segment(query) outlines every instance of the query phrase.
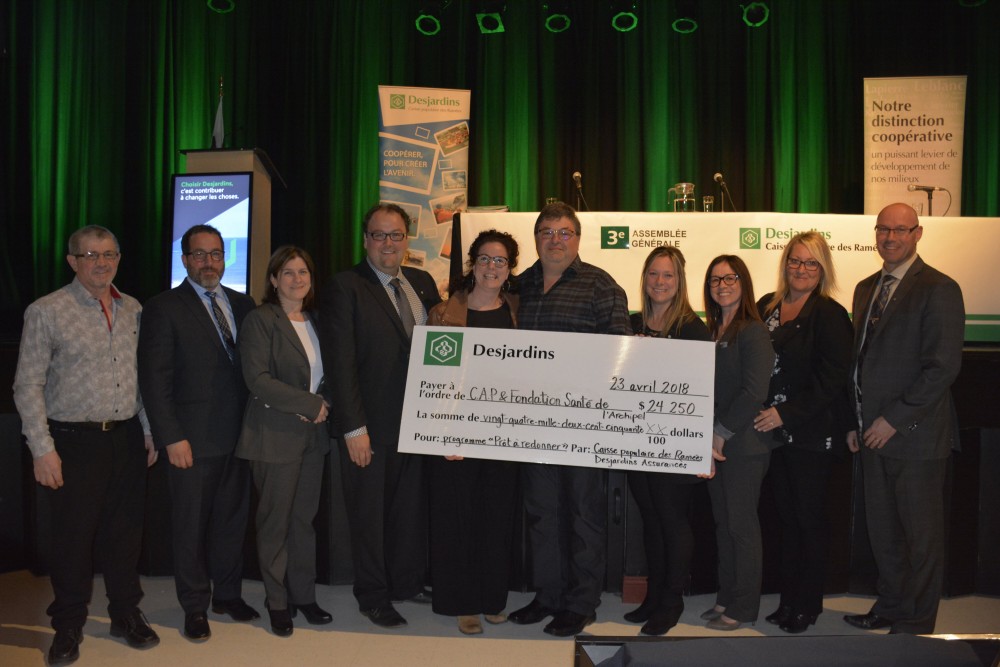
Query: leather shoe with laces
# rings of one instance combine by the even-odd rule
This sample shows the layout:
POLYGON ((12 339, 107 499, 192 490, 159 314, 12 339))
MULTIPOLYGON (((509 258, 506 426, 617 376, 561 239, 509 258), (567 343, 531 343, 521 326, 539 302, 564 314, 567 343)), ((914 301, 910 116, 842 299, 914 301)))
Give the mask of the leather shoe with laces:
POLYGON ((79 657, 79 645, 82 641, 82 631, 79 627, 70 629, 56 630, 56 632, 48 653, 48 665, 65 665, 76 661, 79 657))
POLYGON ((228 614, 234 621, 241 622, 249 622, 260 618, 259 613, 240 598, 230 600, 215 600, 212 604, 212 612, 219 614, 228 614))
POLYGON ((289 610, 292 618, 296 617, 298 611, 301 611, 309 624, 316 625, 322 625, 332 623, 332 615, 317 605, 316 601, 311 603, 300 605, 289 604, 289 610))
POLYGON ((542 606, 536 598, 530 603, 524 607, 515 611, 508 615, 508 620, 514 624, 523 625, 528 625, 537 623, 554 614, 556 610, 550 609, 542 606))
POLYGON ((559 637, 565 637, 574 636, 580 634, 586 626, 592 623, 596 620, 596 614, 583 615, 567 610, 556 612, 553 619, 549 624, 545 626, 544 631, 548 634, 559 637))
POLYGON ((790 634, 798 634, 807 630, 809 626, 815 623, 817 616, 812 614, 795 613, 778 626, 783 631, 790 634))
POLYGON ((849 624, 860 629, 867 630, 872 630, 891 627, 894 621, 879 616, 873 612, 868 612, 867 614, 855 615, 846 615, 842 618, 849 624))
POLYGON ((114 637, 123 637, 130 647, 140 649, 152 648, 158 644, 160 639, 155 631, 151 628, 142 612, 137 608, 126 616, 119 618, 112 618, 110 626, 110 634, 114 637))
POLYGON ((368 618, 376 625, 385 628, 392 628, 404 626, 407 622, 390 603, 386 605, 360 610, 362 614, 368 618))
POLYGON ((194 640, 205 640, 212 636, 206 614, 203 612, 193 612, 185 614, 184 631, 184 636, 189 639, 194 640))

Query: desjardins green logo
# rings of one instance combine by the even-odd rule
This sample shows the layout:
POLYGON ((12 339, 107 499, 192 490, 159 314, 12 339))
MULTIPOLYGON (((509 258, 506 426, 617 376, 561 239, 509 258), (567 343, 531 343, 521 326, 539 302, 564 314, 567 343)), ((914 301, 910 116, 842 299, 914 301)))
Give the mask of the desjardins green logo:
POLYGON ((426 335, 424 364, 440 366, 460 366, 463 336, 463 332, 433 332, 426 335))
POLYGON ((750 249, 760 249, 761 235, 760 228, 740 228, 740 241, 739 246, 741 250, 750 249))
POLYGON ((405 100, 405 94, 391 94, 389 102, 390 106, 390 109, 406 109, 405 100))

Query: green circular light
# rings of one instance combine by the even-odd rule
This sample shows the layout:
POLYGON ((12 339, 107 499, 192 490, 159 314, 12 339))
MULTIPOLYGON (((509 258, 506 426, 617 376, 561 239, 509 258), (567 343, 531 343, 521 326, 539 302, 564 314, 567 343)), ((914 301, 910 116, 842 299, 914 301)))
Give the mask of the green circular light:
POLYGON ((743 22, 749 27, 755 28, 761 26, 767 22, 769 18, 769 7, 763 2, 753 2, 746 6, 740 5, 743 9, 742 18, 743 22))
POLYGON ((549 32, 558 33, 565 31, 570 27, 571 21, 569 17, 565 14, 554 13, 556 14, 551 14, 546 18, 544 23, 545 27, 549 32))
POLYGON ((628 32, 634 30, 637 26, 639 21, 638 17, 634 12, 628 11, 621 11, 613 16, 611 22, 614 29, 620 32, 628 32))
POLYGON ((430 14, 420 13, 414 23, 417 31, 426 36, 432 36, 438 34, 441 30, 441 22, 437 17, 430 14))
POLYGON ((208 8, 214 12, 221 14, 225 14, 234 11, 236 5, 235 0, 207 0, 206 4, 208 8))
POLYGON ((691 18, 685 18, 687 17, 674 20, 671 24, 672 29, 679 34, 689 34, 694 32, 699 28, 697 21, 691 18))

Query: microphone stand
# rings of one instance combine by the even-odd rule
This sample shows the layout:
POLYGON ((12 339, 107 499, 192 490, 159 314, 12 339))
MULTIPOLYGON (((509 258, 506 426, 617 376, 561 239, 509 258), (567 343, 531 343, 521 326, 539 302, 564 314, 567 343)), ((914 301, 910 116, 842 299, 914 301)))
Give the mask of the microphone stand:
POLYGON ((589 206, 584 197, 582 187, 582 182, 577 185, 577 190, 576 211, 586 210, 588 212, 590 211, 589 206), (581 201, 585 208, 581 208, 581 201))
POLYGON ((729 192, 728 187, 724 179, 719 182, 723 193, 720 198, 721 204, 721 212, 725 212, 724 204, 726 196, 728 196, 731 206, 732 212, 736 212, 735 204, 729 192))

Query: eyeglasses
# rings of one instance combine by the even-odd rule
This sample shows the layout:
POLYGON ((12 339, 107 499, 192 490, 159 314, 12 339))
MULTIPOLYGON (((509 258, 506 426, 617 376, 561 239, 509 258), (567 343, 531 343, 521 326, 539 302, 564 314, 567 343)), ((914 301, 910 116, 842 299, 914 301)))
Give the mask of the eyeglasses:
POLYGON ((919 227, 919 224, 909 228, 905 227, 898 227, 892 228, 878 225, 874 227, 877 236, 887 236, 893 233, 897 236, 901 237, 910 234, 919 227))
POLYGON ((577 234, 574 230, 566 228, 557 230, 549 228, 537 230, 536 235, 544 240, 552 240, 557 236, 563 241, 567 241, 573 238, 577 234))
POLYGON ((477 256, 475 262, 481 266, 486 266, 491 263, 498 268, 505 268, 509 263, 508 257, 496 256, 492 257, 484 254, 477 256))
POLYGON ((198 262, 205 262, 207 257, 214 261, 222 261, 225 257, 225 252, 221 250, 203 251, 205 250, 196 250, 186 254, 198 262))
POLYGON ((116 262, 120 257, 122 253, 115 251, 108 251, 102 252, 88 251, 87 253, 75 254, 73 256, 78 259, 82 259, 95 264, 99 258, 103 258, 106 262, 116 262))
POLYGON ((381 242, 388 238, 395 242, 402 241, 406 236, 405 232, 397 231, 388 232, 380 231, 366 232, 366 234, 369 238, 375 241, 381 242))
POLYGON ((786 261, 787 267, 794 270, 803 267, 808 271, 815 271, 820 267, 820 263, 816 260, 812 259, 808 260, 802 260, 789 257, 786 261))
POLYGON ((712 276, 708 281, 708 285, 713 288, 718 287, 722 282, 727 286, 732 286, 739 280, 739 276, 736 274, 728 274, 723 276, 712 276))

